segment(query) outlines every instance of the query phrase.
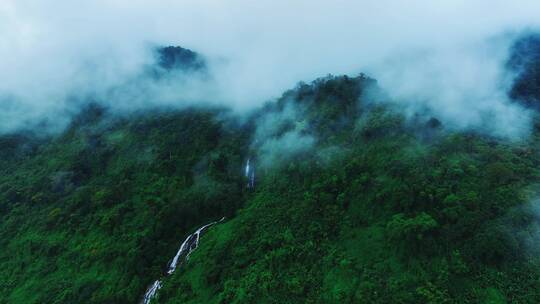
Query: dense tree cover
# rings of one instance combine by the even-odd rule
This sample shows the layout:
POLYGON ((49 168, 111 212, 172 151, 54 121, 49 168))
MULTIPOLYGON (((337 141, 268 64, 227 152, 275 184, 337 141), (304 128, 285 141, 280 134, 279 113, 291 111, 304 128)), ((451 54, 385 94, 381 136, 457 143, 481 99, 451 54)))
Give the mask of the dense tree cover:
POLYGON ((354 83, 349 89, 357 95, 367 80, 345 78, 325 79, 311 87, 299 86, 299 92, 289 92, 281 102, 320 104, 319 110, 331 103, 346 111, 336 114, 331 106, 319 113, 306 112, 310 126, 321 129, 317 148, 296 157, 284 166, 266 171, 237 217, 212 229, 203 239, 202 245, 181 271, 166 281, 157 301, 161 303, 537 303, 540 299, 539 262, 535 245, 538 235, 533 185, 538 182, 538 154, 536 140, 522 144, 504 142, 478 135, 446 131, 428 117, 422 134, 405 118, 385 107, 360 103, 354 110, 346 95, 335 97, 333 89, 337 86, 354 83), (328 162, 319 152, 330 146, 339 150, 328 162), (332 129, 335 124, 346 125, 336 134, 332 129), (433 132, 428 139, 422 135, 428 131, 433 132), (304 101, 306 89, 310 97, 304 101))
MULTIPOLYGON (((180 238, 196 226, 225 215, 231 217, 242 201, 241 159, 247 138, 238 126, 227 124, 217 116, 223 111, 211 110, 188 110, 178 113, 157 112, 127 119, 110 118, 94 107, 84 112, 63 135, 42 144, 32 150, 25 147, 31 144, 19 144, 19 157, 3 158, 0 180, 0 278, 0 303, 135 303, 149 284, 159 275, 177 249, 180 238)), ((15 149, 12 144, 2 148, 8 155, 15 149)), ((15 137, 3 137, 2 142, 14 143, 15 137)))
POLYGON ((158 66, 166 70, 179 70, 184 71, 205 69, 206 64, 203 58, 197 53, 179 46, 169 46, 167 47, 158 48, 156 52, 157 62, 158 66))
POLYGON ((526 34, 516 41, 511 50, 511 54, 508 65, 512 71, 516 74, 514 83, 510 91, 510 96, 525 106, 530 107, 536 110, 540 110, 540 34, 526 34))
POLYGON ((122 118, 112 117, 97 107, 84 112, 62 135, 51 139, 37 139, 27 135, 3 137, 0 189, 0 303, 136 303, 150 283, 161 275, 182 239, 200 225, 225 216, 227 220, 209 229, 198 248, 173 276, 167 277, 154 303, 538 303, 540 299, 540 268, 536 243, 540 235, 536 199, 540 160, 537 132, 524 141, 499 140, 481 134, 451 131, 431 116, 404 117, 394 105, 386 103, 374 80, 361 75, 355 78, 327 76, 310 84, 301 84, 255 113, 241 126, 223 110, 195 109, 148 113, 122 118), (242 169, 248 156, 260 165, 268 156, 267 141, 277 142, 291 132, 298 138, 311 138, 309 149, 277 149, 279 162, 269 166, 258 165, 256 187, 248 191, 242 169), (271 131, 261 129, 267 120, 272 123, 271 131))

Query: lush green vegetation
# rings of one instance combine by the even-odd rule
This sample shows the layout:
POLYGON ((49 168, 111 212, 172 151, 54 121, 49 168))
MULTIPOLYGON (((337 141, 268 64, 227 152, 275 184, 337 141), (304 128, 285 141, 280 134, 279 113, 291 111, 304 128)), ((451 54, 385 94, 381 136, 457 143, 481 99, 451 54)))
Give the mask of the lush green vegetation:
POLYGON ((0 303, 138 303, 147 286, 161 275, 183 238, 204 223, 226 216, 228 220, 209 229, 188 262, 164 281, 155 303, 538 303, 540 299, 540 266, 536 246, 540 233, 535 199, 540 167, 537 130, 524 141, 512 142, 479 134, 450 131, 434 118, 427 116, 404 117, 395 106, 375 100, 377 89, 374 80, 363 77, 326 77, 285 93, 281 99, 262 108, 243 124, 222 109, 195 109, 147 113, 119 118, 91 106, 60 137, 35 139, 32 135, 5 136, 1 139, 0 214, 0 303), (242 167, 249 156, 258 164, 255 190, 246 190, 242 167), (308 148, 289 149, 281 143, 290 137, 308 148), (264 165, 266 159, 276 160, 271 166, 264 165))
POLYGON ((212 229, 204 238, 200 248, 182 271, 166 281, 157 303, 537 303, 540 299, 539 263, 535 246, 537 215, 531 205, 535 195, 534 185, 538 180, 538 153, 535 139, 521 144, 499 141, 478 135, 445 131, 439 124, 426 117, 423 128, 418 127, 420 118, 410 121, 387 108, 367 103, 356 105, 355 99, 368 79, 330 78, 288 93, 281 103, 292 100, 307 106, 302 116, 319 136, 317 147, 292 159, 285 165, 264 173, 256 190, 249 195, 245 206, 235 218, 212 229), (320 152, 331 148, 335 152, 330 159, 320 152), (345 127, 332 129, 335 123, 345 127))
POLYGON ((123 119, 109 118, 98 109, 90 108, 62 136, 14 154, 14 149, 24 149, 24 145, 16 141, 31 141, 27 138, 4 138, 12 146, 7 145, 0 180, 0 200, 1 212, 0 233, 1 292, 0 303, 118 303, 137 302, 149 283, 161 274, 163 268, 177 249, 179 240, 194 227, 221 216, 232 216, 242 201, 242 184, 240 168, 247 134, 238 127, 217 119, 217 111, 190 110, 172 114, 160 113, 123 119))

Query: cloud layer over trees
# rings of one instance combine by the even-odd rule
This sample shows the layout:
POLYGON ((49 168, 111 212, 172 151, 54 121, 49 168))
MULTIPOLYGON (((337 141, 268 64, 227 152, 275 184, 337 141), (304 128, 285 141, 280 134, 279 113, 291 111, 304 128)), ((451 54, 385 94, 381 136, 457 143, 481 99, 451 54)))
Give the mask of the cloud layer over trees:
POLYGON ((538 1, 521 1, 515 4, 504 1, 373 1, 253 1, 240 0, 222 1, 194 0, 174 1, 163 0, 153 1, 100 0, 89 2, 58 0, 53 4, 32 0, 4 0, 0 5, 0 130, 7 131, 45 119, 62 124, 78 106, 77 100, 92 97, 119 109, 142 108, 159 105, 176 106, 204 102, 221 103, 239 110, 254 108, 267 100, 276 97, 299 81, 308 81, 327 74, 354 74, 364 72, 377 79, 393 100, 405 104, 412 111, 427 107, 448 124, 460 128, 485 128, 497 135, 518 135, 528 128, 529 113, 507 101, 506 92, 511 79, 504 67, 508 49, 517 33, 538 26, 537 13, 540 9, 538 1), (109 95, 110 90, 134 79, 153 61, 152 50, 156 45, 181 45, 205 55, 209 64, 210 78, 173 79, 163 88, 149 85, 151 94, 119 90, 124 94, 109 95))

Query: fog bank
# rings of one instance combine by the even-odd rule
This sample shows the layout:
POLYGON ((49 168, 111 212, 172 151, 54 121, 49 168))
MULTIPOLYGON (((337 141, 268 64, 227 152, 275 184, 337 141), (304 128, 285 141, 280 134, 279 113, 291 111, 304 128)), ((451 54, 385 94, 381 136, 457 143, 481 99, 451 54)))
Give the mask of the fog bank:
POLYGON ((509 46, 520 31, 538 26, 539 1, 414 1, 400 2, 387 0, 343 1, 260 1, 232 0, 228 1, 190 0, 177 1, 99 0, 90 2, 59 0, 53 4, 35 0, 5 0, 0 3, 0 130, 4 132, 47 119, 52 124, 62 125, 77 108, 81 100, 91 96, 113 108, 126 109, 141 109, 163 105, 180 107, 208 102, 226 105, 240 111, 251 109, 280 94, 300 80, 308 81, 327 74, 354 74, 365 72, 376 79, 395 101, 406 105, 411 112, 418 107, 429 107, 447 124, 460 128, 480 128, 499 136, 519 136, 528 130, 530 114, 521 108, 509 103, 506 93, 512 78, 504 68, 509 46), (154 61, 152 50, 158 45, 181 45, 203 54, 208 62, 210 77, 179 77, 157 86, 139 78, 137 85, 126 85, 154 61), (124 87, 111 95, 111 89, 120 86, 124 87))

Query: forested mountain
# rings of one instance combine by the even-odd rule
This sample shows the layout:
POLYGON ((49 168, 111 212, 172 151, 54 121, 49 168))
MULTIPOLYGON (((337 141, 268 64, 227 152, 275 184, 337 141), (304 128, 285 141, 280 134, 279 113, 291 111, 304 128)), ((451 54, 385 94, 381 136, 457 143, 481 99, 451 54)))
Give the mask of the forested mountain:
POLYGON ((508 63, 510 70, 516 73, 514 83, 510 91, 510 96, 526 106, 531 107, 537 110, 540 110, 540 105, 537 103, 540 98, 540 34, 528 34, 523 36, 514 43, 508 63))
MULTIPOLYGON (((298 85, 254 112, 240 115, 221 107, 192 107, 180 110, 164 108, 118 115, 99 104, 89 103, 61 134, 44 136, 30 132, 2 135, 0 144, 0 303, 139 303, 152 282, 161 277, 163 286, 150 303, 540 303, 539 215, 538 184, 540 177, 540 131, 537 127, 523 140, 498 139, 480 132, 453 129, 426 111, 410 115, 389 100, 373 78, 361 76, 329 76, 298 85), (199 245, 171 276, 164 273, 184 239, 199 227, 224 218, 201 234, 199 245)), ((172 69, 204 70, 204 61, 188 50, 170 47, 159 52, 160 74, 172 69)), ((517 84, 512 94, 525 97, 517 84)))

